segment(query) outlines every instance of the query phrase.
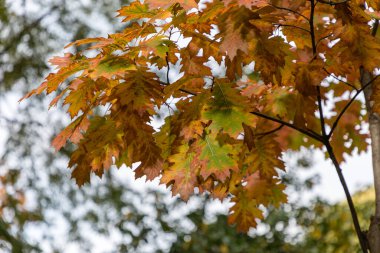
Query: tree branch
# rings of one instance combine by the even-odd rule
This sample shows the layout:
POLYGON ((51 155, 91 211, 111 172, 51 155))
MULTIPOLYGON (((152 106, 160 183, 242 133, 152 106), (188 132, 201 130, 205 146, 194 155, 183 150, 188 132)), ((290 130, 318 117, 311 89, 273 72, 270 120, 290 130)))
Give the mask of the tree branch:
POLYGON ((324 116, 322 104, 321 94, 320 90, 320 86, 318 86, 316 87, 317 91, 317 95, 318 107, 320 118, 320 122, 322 135, 325 139, 326 135, 327 137, 326 130, 324 116))
POLYGON ((368 249, 365 236, 361 229, 356 210, 350 193, 346 182, 341 169, 334 153, 333 149, 328 140, 327 140, 325 144, 328 153, 332 161, 338 175, 341 184, 344 190, 344 191, 350 211, 353 222, 363 253, 368 253, 367 249, 368 249))
POLYGON ((300 16, 309 21, 309 18, 302 14, 298 12, 288 8, 278 6, 274 5, 270 5, 272 4, 269 5, 277 9, 281 10, 285 10, 293 13, 300 16))
MULTIPOLYGON (((309 22, 310 28, 310 34, 312 46, 313 54, 314 56, 312 60, 314 60, 317 53, 317 48, 315 35, 314 24, 314 19, 315 5, 314 0, 311 0, 311 6, 309 22)), ((326 136, 326 131, 324 117, 322 103, 321 95, 320 86, 316 86, 317 94, 318 109, 319 111, 320 121, 322 136, 324 139, 326 136)))
MULTIPOLYGON (((179 90, 190 95, 196 96, 197 94, 191 91, 184 89, 180 88, 179 90)), ((168 83, 160 81, 159 82, 160 84, 166 86, 168 86, 168 83)))
MULTIPOLYGON (((249 112, 252 114, 278 123, 282 125, 281 126, 266 133, 262 133, 259 135, 268 134, 269 134, 278 130, 284 126, 286 126, 304 134, 319 142, 323 143, 324 139, 318 134, 310 130, 306 130, 298 127, 290 123, 284 121, 280 119, 274 118, 270 116, 263 114, 259 112, 249 112)), ((193 92, 183 89, 178 89, 181 91, 190 95, 196 96, 197 94, 193 92)), ((163 85, 167 86, 168 84, 164 82, 160 81, 159 81, 161 85, 163 85)))
POLYGON ((271 121, 276 122, 293 129, 306 135, 313 139, 323 143, 324 140, 323 139, 319 134, 303 129, 292 124, 276 118, 263 114, 262 113, 253 111, 254 112, 249 112, 252 114, 271 121))
MULTIPOLYGON (((349 207, 354 225, 355 231, 359 240, 361 249, 363 253, 367 253, 368 246, 367 248, 366 238, 361 230, 361 229, 353 201, 340 167, 338 162, 336 158, 329 140, 329 137, 333 130, 327 136, 326 131, 323 110, 321 97, 320 86, 316 86, 317 94, 318 108, 319 112, 322 135, 323 142, 326 148, 330 158, 334 165, 342 186, 344 190, 349 207)), ((315 36, 314 23, 314 17, 315 7, 318 2, 324 2, 324 0, 311 0, 310 19, 309 23, 310 25, 310 31, 312 47, 314 57, 313 60, 315 59, 317 52, 316 40, 315 36)), ((337 117, 340 118, 344 111, 337 117)), ((351 104, 353 100, 351 100, 350 103, 351 104)), ((346 111, 347 109, 343 110, 346 111)))
POLYGON ((359 90, 353 85, 348 82, 342 80, 337 77, 328 71, 327 72, 326 68, 323 68, 323 69, 327 74, 340 82, 341 82, 349 86, 357 91, 359 90))
POLYGON ((377 75, 367 83, 364 85, 363 85, 361 89, 357 90, 356 94, 353 97, 346 105, 343 109, 339 114, 337 118, 334 122, 331 129, 329 134, 327 136, 328 139, 330 139, 341 118, 347 110, 349 107, 361 92, 363 91, 376 80, 379 76, 380 75, 377 75))
POLYGON ((279 130, 283 128, 284 126, 284 124, 280 124, 279 126, 271 130, 266 132, 254 134, 257 136, 263 137, 264 136, 274 133, 279 130))
POLYGON ((350 1, 351 0, 344 0, 340 2, 333 2, 330 0, 329 1, 323 0, 317 0, 317 2, 330 5, 333 6, 337 5, 344 4, 350 1))
POLYGON ((167 85, 170 85, 169 72, 170 74, 170 67, 169 63, 170 65, 168 58, 168 52, 166 52, 166 56, 165 58, 167 66, 166 81, 167 85))
POLYGON ((314 0, 311 0, 311 6, 309 22, 310 29, 310 33, 312 45, 313 55, 315 56, 317 52, 316 43, 314 27, 314 11, 315 9, 314 0))
POLYGON ((290 27, 302 30, 308 33, 310 33, 310 31, 304 28, 293 25, 289 25, 285 24, 274 23, 274 25, 281 27, 290 27))
MULTIPOLYGON (((167 85, 170 85, 170 81, 169 77, 170 69, 169 56, 168 52, 166 52, 166 56, 165 58, 167 66, 167 74, 166 72, 167 85)), ((171 40, 172 31, 172 27, 169 32, 169 36, 168 39, 171 40)))
POLYGON ((376 19, 372 29, 371 35, 374 37, 375 37, 379 27, 379 19, 376 19))

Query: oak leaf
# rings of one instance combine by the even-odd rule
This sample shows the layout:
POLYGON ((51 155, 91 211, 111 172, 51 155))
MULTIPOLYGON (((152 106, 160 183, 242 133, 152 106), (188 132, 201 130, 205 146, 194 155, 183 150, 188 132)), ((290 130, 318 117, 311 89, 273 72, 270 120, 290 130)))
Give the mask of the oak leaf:
POLYGON ((188 10, 199 7, 198 6, 198 4, 196 0, 148 0, 144 1, 149 5, 150 8, 166 8, 172 5, 177 3, 181 5, 185 10, 188 10))

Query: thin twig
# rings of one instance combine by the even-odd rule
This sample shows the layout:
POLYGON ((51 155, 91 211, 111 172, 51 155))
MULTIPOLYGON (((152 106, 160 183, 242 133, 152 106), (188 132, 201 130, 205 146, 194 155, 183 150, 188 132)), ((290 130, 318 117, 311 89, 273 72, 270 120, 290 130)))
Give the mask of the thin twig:
POLYGON ((193 92, 189 91, 185 89, 180 88, 179 90, 190 95, 196 96, 197 94, 193 92))
POLYGON ((372 29, 371 35, 374 37, 376 36, 377 31, 379 27, 379 19, 376 19, 372 29))
POLYGON ((341 82, 349 86, 355 90, 358 91, 358 90, 355 86, 348 82, 340 79, 333 74, 326 70, 328 69, 324 68, 323 69, 327 74, 340 82, 341 82))
POLYGON ((278 131, 284 127, 284 124, 280 124, 280 125, 272 130, 266 132, 254 134, 257 136, 263 137, 264 136, 274 133, 278 131))
POLYGON ((259 112, 254 111, 249 113, 272 121, 275 122, 279 123, 293 129, 306 135, 319 142, 323 143, 324 140, 323 139, 319 134, 303 129, 292 124, 276 118, 263 114, 259 112))
POLYGON ((170 110, 172 110, 174 114, 175 110, 171 107, 171 105, 165 101, 164 103, 167 107, 170 115, 171 115, 170 110))
POLYGON ((323 109, 321 95, 320 86, 318 86, 316 87, 317 91, 317 96, 318 106, 320 118, 320 123, 321 127, 322 135, 324 138, 327 134, 326 135, 326 130, 324 116, 323 109))
POLYGON ((165 58, 167 66, 166 81, 168 86, 169 84, 170 86, 169 72, 170 74, 170 67, 168 57, 168 52, 166 52, 166 56, 165 58))
POLYGON ((329 1, 323 0, 317 0, 317 2, 330 5, 333 6, 337 5, 344 4, 350 1, 351 0, 346 0, 339 2, 333 2, 330 0, 329 1))
POLYGON ((318 46, 320 42, 324 40, 325 39, 329 38, 330 37, 334 35, 332 34, 328 34, 330 35, 327 35, 323 37, 322 37, 317 41, 316 46, 318 46))
POLYGON ((278 6, 274 5, 270 5, 272 4, 269 5, 277 9, 284 10, 288 11, 300 16, 309 21, 309 18, 302 14, 298 12, 288 8, 278 6))
POLYGON ((334 122, 331 129, 329 134, 327 135, 328 139, 330 139, 341 118, 359 94, 363 91, 377 79, 380 75, 377 75, 367 83, 364 85, 363 85, 361 89, 357 90, 356 94, 353 97, 346 105, 340 113, 337 118, 334 122))
POLYGON ((212 77, 212 81, 210 90, 212 94, 213 90, 215 81, 215 79, 216 78, 212 77))
MULTIPOLYGON (((197 94, 194 92, 184 89, 180 88, 179 90, 190 95, 196 96, 197 94)), ((169 85, 165 82, 159 81, 160 84, 166 86, 167 86, 169 85)))
POLYGON ((274 25, 275 25, 279 27, 290 27, 302 30, 308 33, 310 33, 310 31, 304 28, 298 26, 285 24, 274 23, 274 25))
MULTIPOLYGON (((165 58, 167 66, 167 71, 166 75, 167 81, 167 85, 170 85, 170 81, 169 77, 170 69, 169 56, 168 52, 166 52, 166 56, 165 58)), ((171 40, 172 30, 174 28, 171 28, 169 32, 169 36, 168 39, 171 40)))

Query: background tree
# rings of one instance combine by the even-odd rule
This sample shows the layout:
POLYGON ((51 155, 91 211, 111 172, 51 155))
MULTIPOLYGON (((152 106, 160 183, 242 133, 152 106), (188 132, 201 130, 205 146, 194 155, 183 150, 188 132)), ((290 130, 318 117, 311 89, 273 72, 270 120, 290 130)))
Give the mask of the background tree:
MULTIPOLYGON (((237 233, 235 228, 227 225, 228 216, 220 213, 211 219, 205 219, 207 213, 206 209, 199 208, 192 211, 187 216, 193 222, 194 226, 187 230, 182 228, 176 230, 178 234, 178 238, 171 247, 170 252, 174 253, 185 252, 191 252, 240 253, 261 252, 269 253, 282 252, 286 253, 309 252, 315 253, 326 252, 331 253, 360 252, 360 247, 355 233, 352 229, 352 224, 348 205, 344 202, 333 204, 319 198, 312 200, 312 203, 304 204, 303 195, 313 188, 320 186, 314 175, 305 181, 297 179, 300 170, 292 167, 289 174, 284 179, 289 184, 288 193, 293 197, 291 201, 278 209, 272 207, 268 211, 268 215, 259 228, 260 233, 252 230, 248 235, 237 233)), ((365 226, 369 226, 370 218, 374 211, 373 203, 374 199, 374 188, 367 188, 354 194, 353 198, 357 208, 360 222, 365 226)))
MULTIPOLYGON (((304 239, 300 244, 300 246, 312 253, 317 252, 360 252, 360 248, 357 242, 356 236, 352 229, 350 222, 351 218, 349 214, 349 208, 345 202, 343 202, 332 205, 322 200, 320 200, 313 204, 313 208, 311 212, 304 212, 299 219, 299 221, 305 230, 305 235, 304 239)), ((359 220, 363 227, 369 227, 371 218, 375 210, 373 205, 375 193, 373 188, 367 188, 354 194, 353 199, 355 202, 358 213, 359 220)))

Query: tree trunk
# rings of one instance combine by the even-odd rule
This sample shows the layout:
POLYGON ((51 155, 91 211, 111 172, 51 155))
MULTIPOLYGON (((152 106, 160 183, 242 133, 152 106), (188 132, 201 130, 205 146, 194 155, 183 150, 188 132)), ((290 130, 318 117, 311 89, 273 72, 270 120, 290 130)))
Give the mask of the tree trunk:
MULTIPOLYGON (((371 100, 372 90, 372 84, 364 90, 365 98, 369 121, 369 127, 371 138, 372 158, 374 181, 375 193, 376 197, 375 200, 376 206, 375 213, 373 217, 371 217, 371 221, 369 229, 367 236, 368 243, 371 253, 380 253, 380 116, 372 110, 373 103, 371 100)), ((369 82, 372 78, 372 74, 362 69, 361 72, 361 82, 362 86, 369 82)))

